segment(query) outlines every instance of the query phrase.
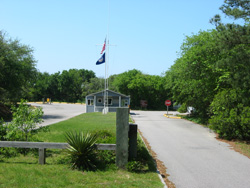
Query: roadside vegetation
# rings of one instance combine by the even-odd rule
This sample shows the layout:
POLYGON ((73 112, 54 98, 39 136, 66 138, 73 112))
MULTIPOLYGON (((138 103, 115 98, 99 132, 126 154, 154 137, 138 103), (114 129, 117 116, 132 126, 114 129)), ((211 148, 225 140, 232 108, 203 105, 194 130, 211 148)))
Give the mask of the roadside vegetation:
MULTIPOLYGON (((32 187, 34 184, 38 187, 79 187, 83 186, 90 187, 142 187, 163 187, 156 171, 155 165, 153 160, 142 141, 138 138, 138 158, 129 162, 125 170, 118 170, 115 164, 115 151, 101 151, 93 150, 95 157, 93 163, 94 164, 93 168, 85 168, 77 170, 79 168, 72 168, 72 161, 71 154, 64 150, 47 149, 46 165, 38 165, 38 150, 31 150, 23 154, 19 149, 9 148, 5 148, 5 150, 10 150, 1 153, 0 158, 0 182, 1 182, 0 186, 7 187, 32 187)), ((96 143, 115 143, 115 113, 109 113, 105 116, 101 113, 89 113, 87 114, 83 114, 65 121, 49 126, 49 132, 40 132, 36 134, 36 139, 39 141, 50 142, 66 142, 70 132, 77 133, 81 132, 84 134, 90 133, 96 135, 96 143)))
POLYGON ((191 36, 187 36, 181 48, 180 57, 176 60, 174 65, 166 72, 166 89, 171 90, 172 96, 172 100, 175 100, 177 104, 184 104, 195 108, 195 112, 191 118, 197 119, 203 124, 205 124, 216 132, 220 138, 231 140, 239 140, 250 141, 250 135, 250 79, 250 25, 250 9, 248 1, 240 0, 226 1, 220 8, 224 15, 235 20, 240 20, 236 23, 223 23, 220 14, 211 19, 211 23, 215 25, 215 29, 207 31, 201 31, 197 34, 191 36))

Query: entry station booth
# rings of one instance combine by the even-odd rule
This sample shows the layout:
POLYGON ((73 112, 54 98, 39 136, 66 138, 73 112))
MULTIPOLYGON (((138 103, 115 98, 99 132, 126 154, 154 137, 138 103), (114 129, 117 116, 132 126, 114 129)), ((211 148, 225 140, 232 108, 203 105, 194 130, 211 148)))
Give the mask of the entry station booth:
MULTIPOLYGON (((126 95, 106 89, 106 95, 105 108, 106 108, 108 112, 116 112, 116 109, 119 107, 126 107, 126 108, 130 106, 130 96, 126 96, 126 95)), ((87 95, 86 98, 86 111, 87 113, 94 112, 102 112, 104 108, 104 98, 105 90, 99 92, 87 95)))

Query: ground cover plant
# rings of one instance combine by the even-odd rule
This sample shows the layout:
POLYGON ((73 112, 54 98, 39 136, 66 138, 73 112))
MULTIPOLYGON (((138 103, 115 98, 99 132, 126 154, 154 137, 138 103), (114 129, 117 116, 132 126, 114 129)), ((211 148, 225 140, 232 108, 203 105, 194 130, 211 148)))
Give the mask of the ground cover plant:
POLYGON ((69 146, 66 151, 70 155, 71 159, 72 167, 73 169, 86 170, 94 170, 96 167, 95 163, 97 146, 95 145, 97 140, 97 134, 93 134, 89 133, 84 134, 83 132, 76 132, 70 131, 72 132, 66 132, 65 136, 66 140, 69 145, 69 146))
MULTIPOLYGON (((47 150, 46 159, 46 165, 38 165, 38 154, 33 152, 26 155, 19 155, 15 157, 7 158, 0 155, 0 187, 31 187, 35 185, 39 187, 120 187, 164 187, 159 179, 151 157, 148 152, 143 143, 139 140, 138 151, 138 158, 134 162, 130 162, 127 166, 129 170, 120 170, 115 167, 115 155, 114 151, 98 151, 97 158, 98 162, 95 171, 90 171, 72 170, 71 167, 70 158, 66 152, 62 150, 47 150)), ((69 131, 81 131, 85 133, 90 132, 99 135, 96 143, 115 143, 115 113, 109 113, 106 115, 99 113, 90 113, 86 114, 83 114, 69 120, 54 124, 50 126, 50 132, 40 132, 36 135, 38 140, 48 142, 66 142, 65 137, 65 133, 69 131)))
POLYGON ((17 107, 14 106, 12 107, 13 117, 12 121, 7 125, 7 131, 8 129, 6 136, 7 140, 13 140, 18 141, 16 140, 25 141, 30 141, 34 135, 37 124, 41 123, 43 114, 42 108, 34 108, 27 105, 25 100, 22 99, 20 103, 17 107))

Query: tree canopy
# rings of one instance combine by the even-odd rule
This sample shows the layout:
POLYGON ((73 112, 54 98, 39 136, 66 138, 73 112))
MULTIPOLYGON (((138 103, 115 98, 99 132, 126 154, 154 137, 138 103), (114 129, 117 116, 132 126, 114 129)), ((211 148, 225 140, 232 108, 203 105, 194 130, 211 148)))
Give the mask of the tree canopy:
POLYGON ((0 101, 10 101, 14 102, 20 100, 24 96, 27 91, 29 83, 34 79, 36 72, 36 62, 33 56, 33 50, 29 46, 21 44, 19 40, 13 40, 7 37, 7 34, 0 30, 0 101))
POLYGON ((228 16, 235 19, 244 19, 244 24, 228 23, 224 24, 221 20, 220 15, 217 15, 210 21, 216 25, 216 29, 208 31, 202 31, 195 35, 186 38, 181 48, 181 54, 169 71, 166 72, 166 79, 167 81, 166 88, 171 89, 173 95, 173 99, 182 104, 195 107, 197 114, 205 120, 209 120, 210 127, 218 132, 221 137, 231 139, 236 138, 245 140, 250 139, 250 124, 250 115, 249 111, 250 101, 249 97, 250 95, 250 30, 249 18, 250 14, 250 2, 241 0, 226 0, 220 9, 228 16))
POLYGON ((129 71, 128 71, 121 74, 117 75, 112 83, 112 86, 122 93, 131 96, 131 107, 134 108, 141 108, 140 100, 146 100, 148 103, 148 109, 165 109, 164 102, 167 98, 167 96, 169 96, 167 91, 164 87, 164 77, 152 75, 143 74, 141 71, 134 69, 129 71))
POLYGON ((31 96, 31 100, 35 100, 41 101, 43 97, 44 98, 52 98, 53 101, 78 102, 76 101, 82 102, 87 93, 85 89, 86 89, 86 85, 92 81, 92 79, 96 78, 94 72, 92 71, 87 70, 83 69, 70 69, 69 71, 65 70, 61 72, 63 73, 58 72, 53 74, 45 73, 47 72, 43 73, 38 72, 37 75, 34 87, 33 88, 31 96))

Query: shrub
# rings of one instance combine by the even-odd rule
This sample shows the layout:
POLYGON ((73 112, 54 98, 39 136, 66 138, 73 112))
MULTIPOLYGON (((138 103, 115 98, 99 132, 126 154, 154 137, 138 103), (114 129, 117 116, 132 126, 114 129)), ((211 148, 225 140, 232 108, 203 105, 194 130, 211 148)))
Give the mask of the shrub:
POLYGON ((100 170, 104 170, 108 168, 110 169, 111 168, 115 166, 116 156, 116 155, 115 151, 105 150, 98 150, 96 154, 97 160, 97 169, 100 170))
POLYGON ((156 171, 156 167, 154 161, 152 157, 149 153, 144 144, 143 141, 138 138, 137 141, 137 155, 136 159, 134 159, 130 160, 126 166, 127 170, 133 172, 143 172, 151 171, 155 172, 156 171))
POLYGON ((68 149, 67 147, 67 152, 70 156, 72 164, 72 168, 74 169, 85 170, 94 170, 96 167, 95 162, 96 164, 96 152, 97 146, 96 148, 97 135, 95 134, 88 133, 84 134, 83 132, 76 133, 78 132, 66 132, 65 135, 66 140, 69 145, 68 149))
POLYGON ((143 170, 145 166, 146 165, 142 163, 144 162, 138 161, 129 161, 126 166, 127 170, 131 172, 139 172, 143 170))
POLYGON ((213 114, 210 120, 209 119, 210 127, 210 128, 216 131, 219 135, 219 137, 224 138, 230 140, 235 139, 246 140, 250 140, 250 107, 244 105, 238 101, 237 91, 233 90, 224 90, 215 96, 214 100, 211 105, 211 107, 213 114))
POLYGON ((33 130, 37 129, 36 125, 42 122, 42 118, 43 114, 42 108, 32 108, 25 104, 26 101, 22 99, 21 102, 18 107, 12 107, 13 113, 13 118, 12 122, 8 124, 8 129, 7 134, 6 136, 7 140, 15 140, 27 141, 32 137, 35 132, 33 130))
POLYGON ((187 111, 187 106, 184 102, 180 107, 180 109, 179 107, 177 111, 181 113, 186 113, 187 111))

